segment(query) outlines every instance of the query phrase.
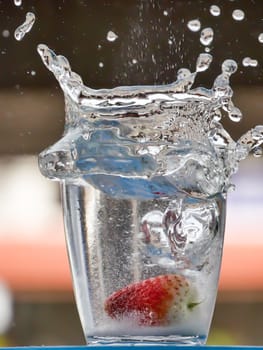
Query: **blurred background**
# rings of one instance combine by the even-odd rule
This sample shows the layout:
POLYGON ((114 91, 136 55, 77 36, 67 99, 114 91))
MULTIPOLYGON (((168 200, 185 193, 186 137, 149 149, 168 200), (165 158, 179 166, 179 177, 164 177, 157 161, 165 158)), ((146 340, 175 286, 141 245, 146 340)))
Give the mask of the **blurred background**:
MULTIPOLYGON (((192 32, 187 27, 188 20, 199 19, 202 27, 213 27, 215 35, 213 43, 210 47, 214 60, 209 70, 198 77, 196 85, 211 87, 224 59, 231 58, 237 61, 240 70, 231 78, 235 104, 243 111, 244 119, 239 123, 223 120, 224 125, 235 140, 253 126, 263 123, 263 45, 258 38, 263 31, 263 0, 188 0, 66 0, 24 1, 2 0, 0 4, 0 248, 0 346, 85 344, 75 306, 65 244, 59 190, 59 185, 42 177, 38 169, 37 156, 40 151, 54 143, 63 134, 64 120, 64 103, 62 93, 54 77, 43 65, 36 51, 37 44, 43 43, 68 58, 74 71, 81 75, 86 84, 93 88, 112 87, 121 84, 161 84, 174 81, 178 69, 184 67, 194 70, 197 55, 205 49, 199 40, 200 32, 192 32), (28 10, 36 15, 36 21, 31 31, 20 41, 14 40, 14 32, 17 26, 23 23, 28 10), (244 10, 244 19, 236 20, 231 16, 236 9, 244 10), (213 16, 210 11, 210 5, 217 5, 222 13, 218 16, 213 16), (248 67, 243 61, 247 56, 258 62, 248 67), (115 40, 106 40, 109 30, 116 34, 115 40)), ((229 193, 225 246, 219 292, 208 344, 262 345, 263 303, 263 158, 251 157, 241 164, 239 172, 233 179, 236 189, 229 193)))

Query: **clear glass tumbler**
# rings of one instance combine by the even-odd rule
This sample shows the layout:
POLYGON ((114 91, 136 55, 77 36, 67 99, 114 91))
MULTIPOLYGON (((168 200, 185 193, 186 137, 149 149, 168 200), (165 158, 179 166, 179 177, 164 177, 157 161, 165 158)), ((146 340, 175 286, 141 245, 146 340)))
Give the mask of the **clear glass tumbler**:
MULTIPOLYGON (((77 306, 86 339, 89 344, 188 344, 193 345, 204 344, 207 338, 215 304, 222 253, 226 210, 226 197, 232 175, 237 171, 239 162, 252 152, 256 155, 262 154, 263 127, 259 125, 234 141, 220 121, 225 117, 236 123, 241 120, 242 114, 232 101, 231 75, 239 69, 232 57, 232 53, 225 50, 232 47, 226 34, 227 45, 221 45, 213 58, 213 38, 222 39, 222 29, 229 28, 225 16, 219 16, 220 10, 217 6, 209 8, 216 24, 213 29, 207 16, 199 18, 201 6, 199 1, 124 1, 121 7, 120 1, 111 0, 98 7, 97 2, 84 2, 88 12, 86 17, 83 2, 78 20, 89 35, 88 52, 79 56, 79 60, 89 71, 89 84, 101 89, 85 87, 80 76, 72 71, 69 63, 64 56, 57 55, 44 44, 38 45, 38 51, 45 65, 56 77, 65 95, 66 113, 64 137, 39 155, 39 167, 44 176, 61 182, 61 187, 67 245, 77 306), (221 72, 206 81, 212 60, 214 67, 221 64, 221 72), (103 88, 117 86, 111 89, 103 88), (212 86, 207 88, 197 86, 212 86)), ((234 29, 239 36, 241 28, 239 22, 234 29)), ((229 11, 233 7, 224 4, 229 11)))
POLYGON ((40 154, 39 161, 41 171, 47 177, 61 181, 61 185, 67 245, 77 305, 83 329, 88 343, 120 343, 127 342, 181 344, 204 344, 207 338, 216 298, 223 243, 225 218, 225 202, 226 194, 222 186, 220 169, 221 160, 207 135, 207 126, 212 127, 214 112, 213 102, 204 96, 170 92, 166 87, 126 87, 109 90, 96 91, 92 97, 88 90, 80 105, 68 96, 66 102, 66 126, 65 133, 61 140, 40 154))

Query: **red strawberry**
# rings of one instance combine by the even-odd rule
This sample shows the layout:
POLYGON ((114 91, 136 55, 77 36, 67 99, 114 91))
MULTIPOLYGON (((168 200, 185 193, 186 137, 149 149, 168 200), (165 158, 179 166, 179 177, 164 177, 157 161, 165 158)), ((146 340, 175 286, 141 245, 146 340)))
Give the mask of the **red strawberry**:
POLYGON ((192 293, 190 293, 189 283, 184 276, 172 274, 167 275, 162 275, 155 277, 129 285, 115 292, 105 300, 105 311, 113 319, 121 320, 126 317, 136 321, 139 325, 150 326, 158 326, 171 324, 184 315, 186 309, 190 310, 199 303, 195 301, 191 301, 192 293))

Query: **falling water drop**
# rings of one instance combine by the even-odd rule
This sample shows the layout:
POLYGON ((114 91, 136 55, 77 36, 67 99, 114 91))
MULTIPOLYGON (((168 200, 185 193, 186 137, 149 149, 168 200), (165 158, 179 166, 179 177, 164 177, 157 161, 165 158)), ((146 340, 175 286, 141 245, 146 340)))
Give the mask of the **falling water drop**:
POLYGON ((256 147, 253 151, 253 153, 252 153, 254 157, 261 157, 263 155, 263 151, 261 147, 256 147))
POLYGON ((211 44, 213 40, 214 36, 214 33, 212 28, 208 27, 206 28, 205 28, 201 31, 200 38, 200 42, 205 46, 207 46, 211 44))
POLYGON ((14 4, 17 6, 21 6, 22 4, 22 0, 14 0, 14 4))
POLYGON ((35 16, 33 13, 29 12, 26 15, 26 19, 24 23, 18 27, 17 28, 15 31, 14 35, 15 39, 19 41, 22 40, 26 33, 28 33, 31 29, 35 21, 35 16))
POLYGON ((236 107, 234 107, 230 109, 229 113, 229 117, 231 121, 236 122, 240 122, 243 116, 241 111, 236 107))
POLYGON ((189 21, 187 24, 188 29, 192 31, 192 32, 196 32, 200 30, 201 26, 201 24, 199 20, 198 19, 194 19, 194 20, 189 21))
POLYGON ((258 36, 258 41, 261 43, 263 43, 263 33, 260 33, 258 36))
POLYGON ((210 11, 211 15, 215 16, 219 16, 221 14, 221 10, 217 5, 213 5, 210 7, 210 11))
POLYGON ((237 21, 241 21, 245 18, 245 14, 243 10, 237 9, 233 11, 232 15, 233 19, 237 21))
POLYGON ((112 31, 109 31, 107 34, 107 40, 111 42, 114 42, 118 37, 118 35, 112 31))
POLYGON ((222 64, 222 72, 228 75, 231 75, 236 72, 238 67, 236 61, 235 61, 231 59, 229 59, 225 60, 222 64))
POLYGON ((208 69, 212 61, 212 56, 210 54, 206 53, 203 53, 198 56, 198 57, 196 65, 196 71, 198 72, 202 72, 208 69))
POLYGON ((259 62, 255 59, 253 59, 249 57, 245 57, 242 61, 243 66, 246 67, 257 67, 258 63, 259 62))

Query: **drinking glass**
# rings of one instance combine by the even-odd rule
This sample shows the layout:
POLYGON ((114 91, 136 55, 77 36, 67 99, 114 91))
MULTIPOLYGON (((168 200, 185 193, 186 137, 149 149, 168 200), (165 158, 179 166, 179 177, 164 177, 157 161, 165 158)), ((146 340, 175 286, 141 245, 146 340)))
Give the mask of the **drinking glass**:
POLYGON ((67 102, 65 135, 58 142, 40 154, 39 161, 41 171, 47 177, 60 180, 67 246, 77 306, 87 343, 131 343, 204 344, 208 335, 216 298, 224 235, 226 193, 221 187, 220 176, 216 172, 219 160, 208 141, 202 127, 196 127, 198 119, 210 120, 213 114, 210 100, 195 95, 185 98, 185 94, 164 92, 159 86, 122 88, 98 92, 99 106, 89 106, 89 99, 80 106, 69 98, 67 102))
MULTIPOLYGON (((239 114, 231 100, 232 92, 228 80, 238 67, 233 60, 223 61, 221 74, 217 77, 211 90, 200 88, 192 89, 197 74, 208 69, 212 59, 207 46, 199 56, 193 52, 195 46, 199 50, 200 42, 191 39, 197 27, 184 34, 187 24, 183 20, 190 10, 198 9, 197 2, 167 1, 165 8, 160 1, 125 2, 125 16, 120 18, 121 27, 115 33, 111 27, 106 36, 107 43, 98 44, 98 53, 108 45, 109 50, 105 65, 100 61, 99 68, 103 69, 110 64, 111 69, 98 77, 107 85, 120 87, 95 90, 84 85, 80 76, 73 72, 65 57, 58 56, 44 45, 39 45, 38 50, 45 65, 54 73, 65 95, 66 115, 65 132, 60 140, 39 155, 39 167, 44 176, 60 181, 64 216, 66 239, 76 301, 83 330, 88 344, 183 344, 198 345, 206 342, 216 300, 224 234, 228 180, 239 160, 235 158, 233 141, 220 124, 221 110, 237 119, 239 114), (195 71, 183 67, 183 58, 189 54, 196 63, 195 71), (180 34, 187 44, 183 47, 176 43, 181 43, 180 34)), ((212 30, 208 28, 210 35, 204 45, 209 46, 212 41, 212 30)), ((116 11, 120 2, 111 1, 113 7, 116 11)), ((236 153, 241 158, 244 147, 236 153)))

